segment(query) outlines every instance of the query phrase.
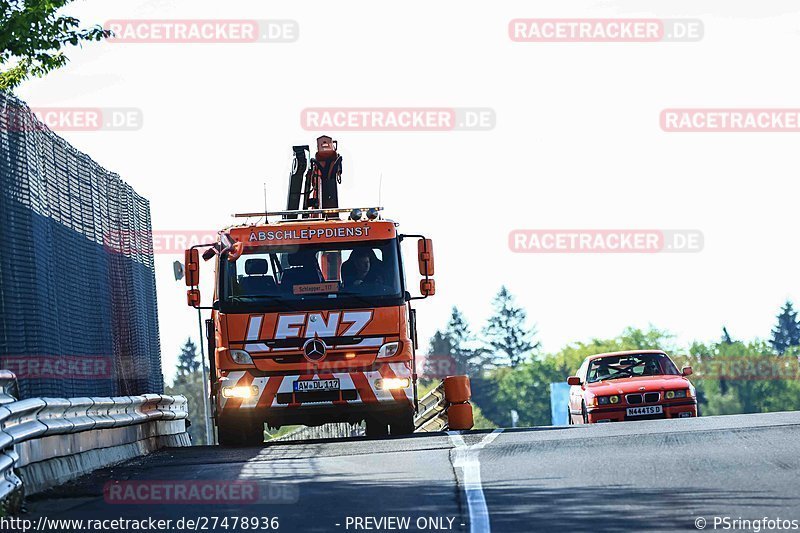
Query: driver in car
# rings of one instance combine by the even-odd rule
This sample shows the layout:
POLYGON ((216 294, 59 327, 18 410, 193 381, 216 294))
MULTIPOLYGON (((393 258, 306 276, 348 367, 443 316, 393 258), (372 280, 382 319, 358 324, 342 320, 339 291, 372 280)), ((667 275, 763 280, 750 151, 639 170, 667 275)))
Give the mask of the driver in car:
POLYGON ((655 375, 660 375, 661 373, 660 365, 658 363, 654 358, 650 358, 645 364, 644 370, 642 375, 646 375, 650 376, 655 375))

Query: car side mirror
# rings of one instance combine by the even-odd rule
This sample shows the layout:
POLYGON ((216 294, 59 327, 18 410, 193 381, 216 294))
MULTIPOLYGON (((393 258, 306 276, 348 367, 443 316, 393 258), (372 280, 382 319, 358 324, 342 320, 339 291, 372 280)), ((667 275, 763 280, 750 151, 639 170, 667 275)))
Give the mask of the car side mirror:
POLYGON ((579 377, 577 376, 569 376, 567 380, 567 383, 571 386, 579 386, 581 385, 581 381, 579 377))
POLYGON ((691 366, 684 366, 681 370, 681 375, 685 377, 685 376, 689 376, 693 374, 693 371, 691 366))

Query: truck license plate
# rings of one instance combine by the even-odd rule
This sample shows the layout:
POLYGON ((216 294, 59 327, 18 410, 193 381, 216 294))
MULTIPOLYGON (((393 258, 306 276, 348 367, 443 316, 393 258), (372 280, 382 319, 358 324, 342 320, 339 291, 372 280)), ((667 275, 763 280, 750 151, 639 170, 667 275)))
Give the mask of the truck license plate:
POLYGON ((336 391, 340 390, 340 379, 319 379, 317 380, 299 380, 294 382, 294 392, 306 392, 329 391, 336 391))

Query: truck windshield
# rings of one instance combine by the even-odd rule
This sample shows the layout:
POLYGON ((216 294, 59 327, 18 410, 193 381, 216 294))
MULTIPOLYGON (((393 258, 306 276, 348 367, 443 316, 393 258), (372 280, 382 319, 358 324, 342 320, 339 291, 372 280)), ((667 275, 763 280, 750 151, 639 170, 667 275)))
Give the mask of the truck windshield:
POLYGON ((313 308, 394 305, 402 296, 397 242, 392 240, 352 243, 337 243, 289 246, 246 247, 244 253, 235 261, 221 260, 220 310, 227 313, 242 310, 271 310, 313 308))

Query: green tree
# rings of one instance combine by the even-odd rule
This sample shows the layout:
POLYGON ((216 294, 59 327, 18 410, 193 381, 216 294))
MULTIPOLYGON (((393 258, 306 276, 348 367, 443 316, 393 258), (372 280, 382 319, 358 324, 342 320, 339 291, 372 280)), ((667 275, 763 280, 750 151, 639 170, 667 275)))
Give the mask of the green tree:
MULTIPOLYGON (((730 335, 726 327, 723 325, 723 333, 721 341, 721 344, 730 345, 734 343, 734 341, 730 335)), ((727 394, 728 389, 728 385, 726 380, 720 378, 720 391, 722 395, 727 394)))
POLYGON ((513 295, 503 285, 492 303, 493 313, 483 331, 485 336, 488 347, 487 351, 491 358, 491 362, 497 366, 507 364, 514 368, 530 356, 532 351, 539 347, 540 343, 532 340, 536 333, 535 327, 530 329, 526 326, 527 314, 525 310, 515 304, 513 295))
POLYGON ((724 325, 721 331, 723 331, 722 340, 723 343, 730 344, 734 342, 727 329, 724 325))
POLYGON ((460 310, 453 306, 450 319, 444 330, 437 331, 431 339, 425 366, 425 374, 432 376, 439 376, 444 372, 451 375, 467 375, 477 377, 481 375, 484 367, 486 351, 483 347, 479 346, 475 337, 472 333, 466 318, 460 310))
POLYGON ((196 372, 201 369, 201 363, 197 351, 197 347, 190 338, 188 338, 182 347, 178 360, 176 381, 178 381, 196 372))
POLYGON ((800 321, 798 321, 798 313, 793 309, 793 305, 791 301, 787 301, 777 318, 778 322, 772 332, 772 336, 771 345, 777 353, 783 355, 787 349, 796 346, 800 346, 800 321))
POLYGON ((85 41, 99 41, 110 36, 110 32, 97 25, 86 28, 80 28, 80 20, 56 12, 74 0, 0 0, 0 90, 10 91, 32 76, 40 77, 55 69, 64 66, 68 60, 62 49, 67 45, 76 46, 85 41))
POLYGON ((183 395, 188 399, 189 420, 191 424, 188 429, 189 434, 193 445, 206 445, 206 425, 207 421, 205 417, 203 398, 204 393, 203 382, 203 376, 201 371, 195 371, 185 375, 181 378, 176 378, 172 385, 165 387, 165 394, 170 395, 183 395))
POLYGON ((450 358, 453 351, 452 339, 445 332, 437 330, 431 338, 423 371, 423 376, 427 379, 432 379, 442 377, 443 373, 450 373, 446 358, 450 358))

